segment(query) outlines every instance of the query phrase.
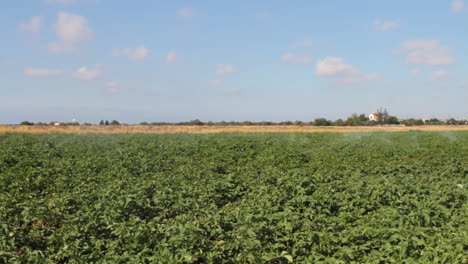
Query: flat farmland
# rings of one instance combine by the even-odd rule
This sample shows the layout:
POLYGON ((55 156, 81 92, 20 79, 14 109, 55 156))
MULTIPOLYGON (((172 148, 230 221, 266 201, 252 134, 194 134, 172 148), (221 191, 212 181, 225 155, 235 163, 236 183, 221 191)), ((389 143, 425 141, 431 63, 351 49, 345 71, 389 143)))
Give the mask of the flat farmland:
MULTIPOLYGON (((0 136, 0 263, 462 263, 467 262, 468 238, 468 131, 424 131, 378 132, 364 131, 345 133, 300 133, 255 133, 151 134, 126 133, 82 134, 71 129, 59 127, 76 133, 66 134, 49 132, 26 134, 8 133, 0 136)), ((137 127, 141 129, 163 129, 159 127, 137 127)), ((349 128, 325 128, 345 130, 349 128)))

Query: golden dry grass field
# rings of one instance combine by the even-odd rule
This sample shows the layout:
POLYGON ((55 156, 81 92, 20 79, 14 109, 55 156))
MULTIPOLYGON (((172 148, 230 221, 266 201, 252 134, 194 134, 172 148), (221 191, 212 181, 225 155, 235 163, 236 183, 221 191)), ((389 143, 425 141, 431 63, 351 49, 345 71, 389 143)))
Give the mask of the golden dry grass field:
POLYGON ((265 133, 288 132, 353 132, 366 132, 389 131, 397 132, 412 131, 468 131, 468 126, 407 126, 409 127, 361 126, 320 127, 312 126, 153 126, 131 125, 105 126, 94 125, 86 126, 22 126, 0 125, 0 134, 53 134, 57 133, 62 134, 116 134, 139 133, 173 134, 180 133, 265 133))

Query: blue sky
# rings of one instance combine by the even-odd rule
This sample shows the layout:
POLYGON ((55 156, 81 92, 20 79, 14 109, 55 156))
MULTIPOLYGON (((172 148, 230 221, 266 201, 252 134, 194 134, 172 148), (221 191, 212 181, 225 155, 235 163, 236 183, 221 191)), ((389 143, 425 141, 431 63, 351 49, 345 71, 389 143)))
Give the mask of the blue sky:
POLYGON ((468 4, 467 0, 361 1, 220 1, 27 0, 2 2, 0 10, 0 29, 2 33, 0 44, 0 123, 17 123, 24 120, 39 121, 70 121, 74 118, 82 122, 97 122, 104 119, 133 123, 144 121, 185 121, 195 119, 218 121, 302 120, 307 121, 320 117, 332 119, 345 118, 353 113, 368 113, 385 106, 392 114, 402 117, 468 117, 468 4))

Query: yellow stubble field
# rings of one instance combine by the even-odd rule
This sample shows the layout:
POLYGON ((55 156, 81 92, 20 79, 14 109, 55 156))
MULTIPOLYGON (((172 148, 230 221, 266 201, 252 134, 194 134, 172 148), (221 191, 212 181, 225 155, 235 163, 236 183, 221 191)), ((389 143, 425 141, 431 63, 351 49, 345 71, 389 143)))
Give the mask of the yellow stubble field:
POLYGON ((203 133, 275 133, 288 132, 295 133, 346 132, 368 132, 389 131, 393 132, 416 131, 468 131, 468 126, 409 126, 405 127, 393 126, 343 126, 335 127, 331 126, 327 127, 307 126, 259 126, 255 125, 251 126, 156 126, 130 125, 105 126, 93 125, 71 126, 22 126, 0 125, 0 134, 97 134, 117 134, 140 133, 172 134, 181 133, 192 133, 196 134, 203 133))

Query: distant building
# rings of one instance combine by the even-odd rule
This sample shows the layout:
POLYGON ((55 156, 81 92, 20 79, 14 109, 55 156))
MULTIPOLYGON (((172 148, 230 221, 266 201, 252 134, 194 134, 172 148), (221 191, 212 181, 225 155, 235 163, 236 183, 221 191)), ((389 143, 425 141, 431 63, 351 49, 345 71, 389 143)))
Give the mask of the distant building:
POLYGON ((433 119, 434 118, 425 117, 427 118, 422 118, 421 120, 425 123, 433 119))
POLYGON ((60 126, 62 124, 59 122, 54 122, 54 126, 60 126))
POLYGON ((370 113, 368 117, 370 121, 380 121, 381 117, 381 114, 379 113, 370 113))

